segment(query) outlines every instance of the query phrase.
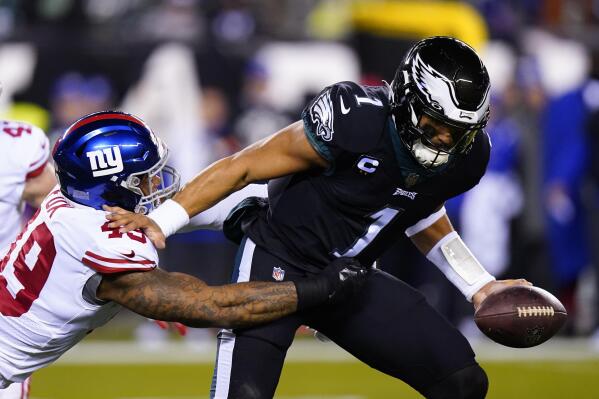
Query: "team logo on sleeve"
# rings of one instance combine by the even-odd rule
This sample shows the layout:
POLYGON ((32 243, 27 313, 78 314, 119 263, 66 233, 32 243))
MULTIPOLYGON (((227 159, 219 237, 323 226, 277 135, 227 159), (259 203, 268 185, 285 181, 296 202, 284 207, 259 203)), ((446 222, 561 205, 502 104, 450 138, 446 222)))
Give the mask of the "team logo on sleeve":
POLYGON ((333 105, 330 96, 330 90, 328 90, 322 94, 315 100, 310 109, 310 114, 311 120, 316 126, 316 134, 321 137, 325 141, 331 141, 333 137, 333 120, 334 122, 333 105))
POLYGON ((90 165, 93 177, 99 177, 118 173, 123 171, 124 169, 122 158, 119 146, 113 146, 113 147, 87 152, 86 155, 90 161, 90 165))

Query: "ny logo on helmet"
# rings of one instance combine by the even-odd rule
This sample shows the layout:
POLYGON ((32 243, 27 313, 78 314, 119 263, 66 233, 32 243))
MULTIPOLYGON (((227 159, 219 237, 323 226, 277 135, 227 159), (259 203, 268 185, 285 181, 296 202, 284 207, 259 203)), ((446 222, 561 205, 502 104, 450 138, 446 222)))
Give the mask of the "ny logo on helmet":
POLYGON ((93 177, 99 177, 118 173, 123 171, 124 167, 119 146, 113 146, 113 147, 87 152, 86 155, 89 158, 92 171, 93 177))

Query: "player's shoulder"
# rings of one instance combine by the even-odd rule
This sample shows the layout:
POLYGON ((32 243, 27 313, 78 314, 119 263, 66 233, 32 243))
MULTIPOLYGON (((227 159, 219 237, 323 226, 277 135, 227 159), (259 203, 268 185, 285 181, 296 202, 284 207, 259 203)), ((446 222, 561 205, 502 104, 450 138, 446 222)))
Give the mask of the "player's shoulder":
POLYGON ((112 273, 139 270, 149 270, 155 268, 158 264, 158 256, 155 248, 142 231, 136 231, 122 233, 117 229, 109 227, 103 211, 74 203, 68 200, 58 192, 53 192, 46 199, 42 205, 42 211, 46 213, 46 218, 58 244, 84 264, 100 273, 112 273))
POLYGON ((459 183, 453 185, 454 192, 451 196, 457 195, 466 191, 477 185, 485 173, 490 159, 491 143, 489 136, 485 131, 480 131, 476 136, 471 147, 465 155, 452 170, 451 173, 459 183))
POLYGON ((484 174, 489 161, 492 144, 489 136, 486 131, 482 130, 476 135, 471 148, 466 155, 466 160, 473 171, 478 175, 480 175, 479 179, 484 174))
POLYGON ((366 86, 348 81, 343 81, 324 88, 308 105, 302 114, 305 126, 309 133, 321 141, 335 143, 338 147, 351 152, 367 151, 377 144, 385 129, 387 119, 389 115, 389 92, 385 86, 366 86))
POLYGON ((47 137, 44 131, 40 128, 32 124, 26 122, 2 119, 4 120, 0 120, 0 137, 2 137, 3 141, 10 141, 15 145, 19 145, 19 143, 34 143, 36 142, 41 144, 47 142, 47 137))
MULTIPOLYGON (((118 229, 108 227, 107 220, 99 220, 95 225, 95 231, 90 235, 92 238, 88 244, 81 247, 85 250, 81 259, 84 264, 98 272, 105 274, 122 272, 127 271, 145 271, 153 269, 158 266, 158 256, 156 251, 151 242, 142 231, 137 230, 125 233, 121 233, 118 229)), ((100 217, 104 218, 104 213, 101 211, 97 211, 100 217)))
POLYGON ((8 158, 15 169, 27 175, 27 177, 33 177, 40 173, 49 158, 49 141, 44 131, 40 128, 31 124, 24 122, 8 120, 0 120, 0 146, 5 150, 1 153, 8 158))

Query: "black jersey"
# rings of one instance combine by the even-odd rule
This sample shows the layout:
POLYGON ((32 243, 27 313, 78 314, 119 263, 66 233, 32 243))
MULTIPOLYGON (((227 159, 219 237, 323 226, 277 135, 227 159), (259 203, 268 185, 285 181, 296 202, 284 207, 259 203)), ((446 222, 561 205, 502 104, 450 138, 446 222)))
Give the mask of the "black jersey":
POLYGON ((325 88, 302 112, 305 133, 316 151, 331 163, 328 170, 300 173, 269 181, 269 208, 259 213, 255 220, 243 230, 257 244, 283 260, 307 271, 316 272, 338 256, 355 256, 364 264, 370 264, 408 228, 439 209, 447 199, 464 192, 476 185, 484 173, 489 159, 490 145, 487 134, 481 131, 467 154, 442 172, 432 173, 416 162, 401 141, 389 111, 389 89, 385 86, 361 86, 351 82, 342 82, 325 88))

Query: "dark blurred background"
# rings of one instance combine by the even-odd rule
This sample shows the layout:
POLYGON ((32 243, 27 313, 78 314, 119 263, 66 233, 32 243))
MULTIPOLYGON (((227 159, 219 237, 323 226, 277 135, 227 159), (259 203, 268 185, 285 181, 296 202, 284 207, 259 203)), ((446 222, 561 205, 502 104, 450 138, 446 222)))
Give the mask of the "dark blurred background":
MULTIPOLYGON (((1 0, 0 5, 0 79, 3 89, 0 112, 6 118, 27 120, 43 128, 53 140, 82 114, 113 108, 139 115, 168 142, 173 154, 172 162, 187 180, 205 166, 297 120, 306 101, 327 85, 343 79, 378 85, 384 79, 390 81, 407 48, 418 39, 434 35, 452 35, 476 47, 488 67, 492 82, 492 116, 488 131, 494 143, 488 173, 476 189, 446 204, 457 229, 483 264, 498 277, 523 277, 557 294, 572 315, 564 335, 591 335, 599 351, 598 260, 598 202, 599 162, 594 153, 599 135, 599 0, 360 1, 354 0, 1 0)), ((398 237, 398 245, 381 259, 380 266, 425 291, 428 299, 469 336, 476 337, 469 306, 404 237, 398 237)), ((212 284, 227 283, 236 249, 218 232, 193 232, 172 237, 162 255, 163 267, 195 274, 212 284)), ((140 340, 150 333, 139 330, 140 340)))

